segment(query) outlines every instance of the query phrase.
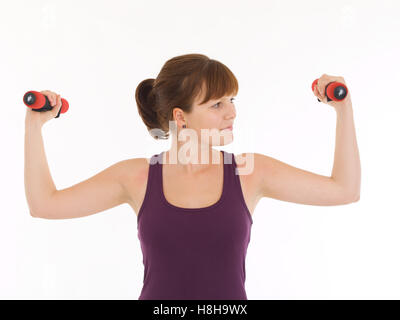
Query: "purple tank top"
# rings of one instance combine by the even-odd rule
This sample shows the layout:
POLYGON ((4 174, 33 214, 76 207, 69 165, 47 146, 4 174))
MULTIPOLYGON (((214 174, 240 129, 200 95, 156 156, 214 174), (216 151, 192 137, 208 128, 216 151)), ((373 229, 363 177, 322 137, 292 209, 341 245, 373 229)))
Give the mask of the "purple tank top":
POLYGON ((245 288, 245 261, 247 249, 250 240, 251 228, 253 221, 244 199, 233 153, 221 151, 224 157, 223 174, 224 178, 222 195, 218 201, 210 206, 199 208, 184 208, 175 206, 168 202, 164 196, 162 182, 162 152, 151 157, 145 196, 137 218, 138 236, 143 255, 144 273, 143 286, 138 300, 247 300, 245 288))

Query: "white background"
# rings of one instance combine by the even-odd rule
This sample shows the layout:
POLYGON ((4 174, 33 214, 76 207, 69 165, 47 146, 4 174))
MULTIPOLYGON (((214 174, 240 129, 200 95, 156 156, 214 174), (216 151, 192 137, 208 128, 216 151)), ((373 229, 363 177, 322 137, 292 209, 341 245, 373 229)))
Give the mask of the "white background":
POLYGON ((163 64, 174 56, 191 53, 200 53, 226 64, 238 78, 240 90, 236 100, 237 115, 231 144, 217 148, 236 153, 256 152, 268 155, 300 168, 324 175, 331 175, 335 144, 336 113, 331 106, 318 102, 311 90, 311 83, 323 74, 343 76, 351 93, 362 171, 361 200, 355 203, 337 206, 311 206, 263 198, 256 208, 246 263, 246 288, 248 299, 400 299, 399 214, 399 110, 400 5, 399 1, 319 1, 149 1, 2 1, 0 9, 0 78, 1 98, 0 133, 1 148, 0 213, 0 299, 137 299, 141 290, 144 270, 137 232, 136 215, 127 204, 86 217, 67 220, 48 220, 31 217, 24 193, 24 120, 26 108, 22 101, 25 91, 50 90, 61 94, 70 104, 69 112, 45 124, 42 131, 50 170, 57 189, 63 189, 88 178, 114 163, 124 159, 150 156, 169 148, 171 141, 156 141, 150 135, 138 114, 134 94, 139 81, 149 78, 156 78, 163 64))

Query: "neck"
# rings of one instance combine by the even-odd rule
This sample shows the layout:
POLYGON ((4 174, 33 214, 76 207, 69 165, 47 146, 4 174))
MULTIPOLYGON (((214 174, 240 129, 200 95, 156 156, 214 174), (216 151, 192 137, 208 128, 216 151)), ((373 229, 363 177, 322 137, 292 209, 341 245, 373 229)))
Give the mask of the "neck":
POLYGON ((211 168, 221 164, 223 161, 223 157, 221 151, 213 149, 210 145, 203 145, 198 143, 192 144, 175 140, 175 143, 172 143, 171 148, 163 154, 163 163, 168 164, 174 164, 177 170, 181 170, 185 173, 197 173, 211 168))

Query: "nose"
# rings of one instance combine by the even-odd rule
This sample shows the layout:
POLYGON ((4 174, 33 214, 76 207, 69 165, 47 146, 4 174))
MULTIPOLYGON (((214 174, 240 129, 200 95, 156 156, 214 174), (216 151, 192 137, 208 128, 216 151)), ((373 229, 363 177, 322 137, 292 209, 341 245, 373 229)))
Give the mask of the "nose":
POLYGON ((232 108, 228 109, 231 111, 228 112, 227 119, 235 119, 236 117, 236 111, 235 106, 232 105, 232 108))

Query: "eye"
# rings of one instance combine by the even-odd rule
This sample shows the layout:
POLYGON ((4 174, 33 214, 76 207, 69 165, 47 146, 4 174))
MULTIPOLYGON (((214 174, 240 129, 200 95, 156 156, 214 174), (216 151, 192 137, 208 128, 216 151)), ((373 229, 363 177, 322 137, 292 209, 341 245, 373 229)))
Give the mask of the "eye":
MULTIPOLYGON (((216 109, 219 108, 219 104, 222 102, 218 102, 218 103, 212 106, 212 107, 216 109), (217 106, 216 108, 214 107, 217 106)), ((235 100, 235 98, 231 98, 231 100, 235 100)), ((233 101, 232 102, 233 104, 233 101)))

